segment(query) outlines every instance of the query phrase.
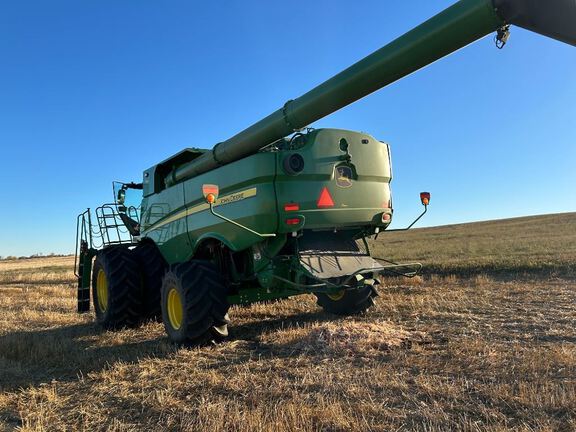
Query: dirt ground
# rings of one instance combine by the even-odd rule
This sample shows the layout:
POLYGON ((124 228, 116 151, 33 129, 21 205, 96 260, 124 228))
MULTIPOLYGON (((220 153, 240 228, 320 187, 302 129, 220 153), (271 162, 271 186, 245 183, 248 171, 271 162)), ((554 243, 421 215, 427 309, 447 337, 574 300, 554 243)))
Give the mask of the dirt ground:
POLYGON ((413 430, 425 431, 576 430, 576 280, 551 276, 503 278, 480 274, 470 277, 428 275, 413 280, 387 279, 374 308, 363 316, 341 319, 323 313, 311 296, 303 296, 276 303, 231 309, 231 338, 220 345, 201 348, 177 348, 168 342, 161 323, 151 322, 138 329, 105 332, 96 327, 91 314, 75 314, 75 286, 69 257, 31 260, 0 261, 0 430, 86 430, 139 431, 143 430, 292 431, 365 431, 413 430))

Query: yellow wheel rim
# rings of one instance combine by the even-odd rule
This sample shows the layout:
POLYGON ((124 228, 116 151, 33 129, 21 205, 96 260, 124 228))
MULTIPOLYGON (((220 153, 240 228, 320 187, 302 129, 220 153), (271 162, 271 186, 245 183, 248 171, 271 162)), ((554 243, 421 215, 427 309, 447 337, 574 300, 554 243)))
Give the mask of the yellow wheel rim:
POLYGON ((327 294, 327 295, 330 299, 334 301, 338 301, 342 299, 344 297, 345 293, 344 289, 339 291, 331 294, 327 294))
POLYGON ((167 307, 169 322, 173 329, 179 330, 182 325, 183 317, 183 308, 181 298, 179 293, 175 288, 171 288, 168 294, 167 301, 167 307))
POLYGON ((98 306, 101 312, 105 312, 108 308, 108 300, 109 296, 108 287, 108 282, 104 270, 100 269, 97 276, 97 282, 96 286, 97 290, 97 298, 98 306))

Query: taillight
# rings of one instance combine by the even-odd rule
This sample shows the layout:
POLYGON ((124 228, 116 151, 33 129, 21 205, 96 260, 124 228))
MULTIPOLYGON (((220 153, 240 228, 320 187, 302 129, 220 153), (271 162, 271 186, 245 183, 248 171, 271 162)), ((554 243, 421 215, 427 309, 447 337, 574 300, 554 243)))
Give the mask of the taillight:
POLYGON ((293 211, 297 211, 300 209, 299 204, 295 203, 288 203, 284 205, 284 211, 288 212, 293 211))

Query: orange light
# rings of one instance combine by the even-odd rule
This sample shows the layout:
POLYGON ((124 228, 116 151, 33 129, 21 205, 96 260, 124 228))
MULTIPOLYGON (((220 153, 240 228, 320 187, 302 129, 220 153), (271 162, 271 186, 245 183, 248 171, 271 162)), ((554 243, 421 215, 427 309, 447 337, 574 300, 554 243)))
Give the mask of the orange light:
POLYGON ((291 219, 286 219, 286 224, 289 225, 296 225, 300 224, 301 220, 300 218, 289 218, 291 219))
POLYGON ((431 195, 429 192, 421 192, 420 194, 420 198, 423 205, 426 206, 428 205, 430 201, 431 195))
POLYGON ((207 197, 208 194, 212 194, 216 197, 218 196, 219 192, 219 187, 218 185, 210 184, 202 184, 202 189, 204 197, 207 197))
POLYGON ((382 216, 382 222, 387 222, 391 220, 391 215, 388 213, 383 213, 382 216))
POLYGON ((317 207, 334 207, 334 202, 331 196, 327 187, 324 187, 321 192, 320 196, 317 202, 317 207))
POLYGON ((289 211, 297 211, 300 209, 299 204, 295 203, 288 203, 284 205, 284 211, 288 212, 289 211))
POLYGON ((214 204, 216 200, 216 198, 214 194, 212 193, 210 193, 206 195, 206 199, 207 203, 212 204, 214 204))

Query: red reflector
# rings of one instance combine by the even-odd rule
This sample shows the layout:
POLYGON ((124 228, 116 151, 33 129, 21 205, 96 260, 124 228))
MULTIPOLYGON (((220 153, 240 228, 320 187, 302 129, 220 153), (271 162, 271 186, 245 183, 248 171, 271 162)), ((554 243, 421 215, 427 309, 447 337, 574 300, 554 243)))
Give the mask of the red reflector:
POLYGON ((331 196, 327 187, 324 187, 317 202, 317 207, 332 207, 334 206, 334 202, 331 196))
POLYGON ((214 194, 216 198, 217 197, 219 193, 219 189, 218 185, 208 184, 204 184, 203 186, 202 184, 202 189, 204 197, 205 197, 209 194, 214 194))
POLYGON ((284 211, 297 211, 300 209, 299 204, 295 203, 289 203, 284 205, 284 211))
POLYGON ((286 219, 286 224, 289 225, 296 225, 300 224, 301 220, 302 219, 296 218, 292 218, 290 219, 286 219))

